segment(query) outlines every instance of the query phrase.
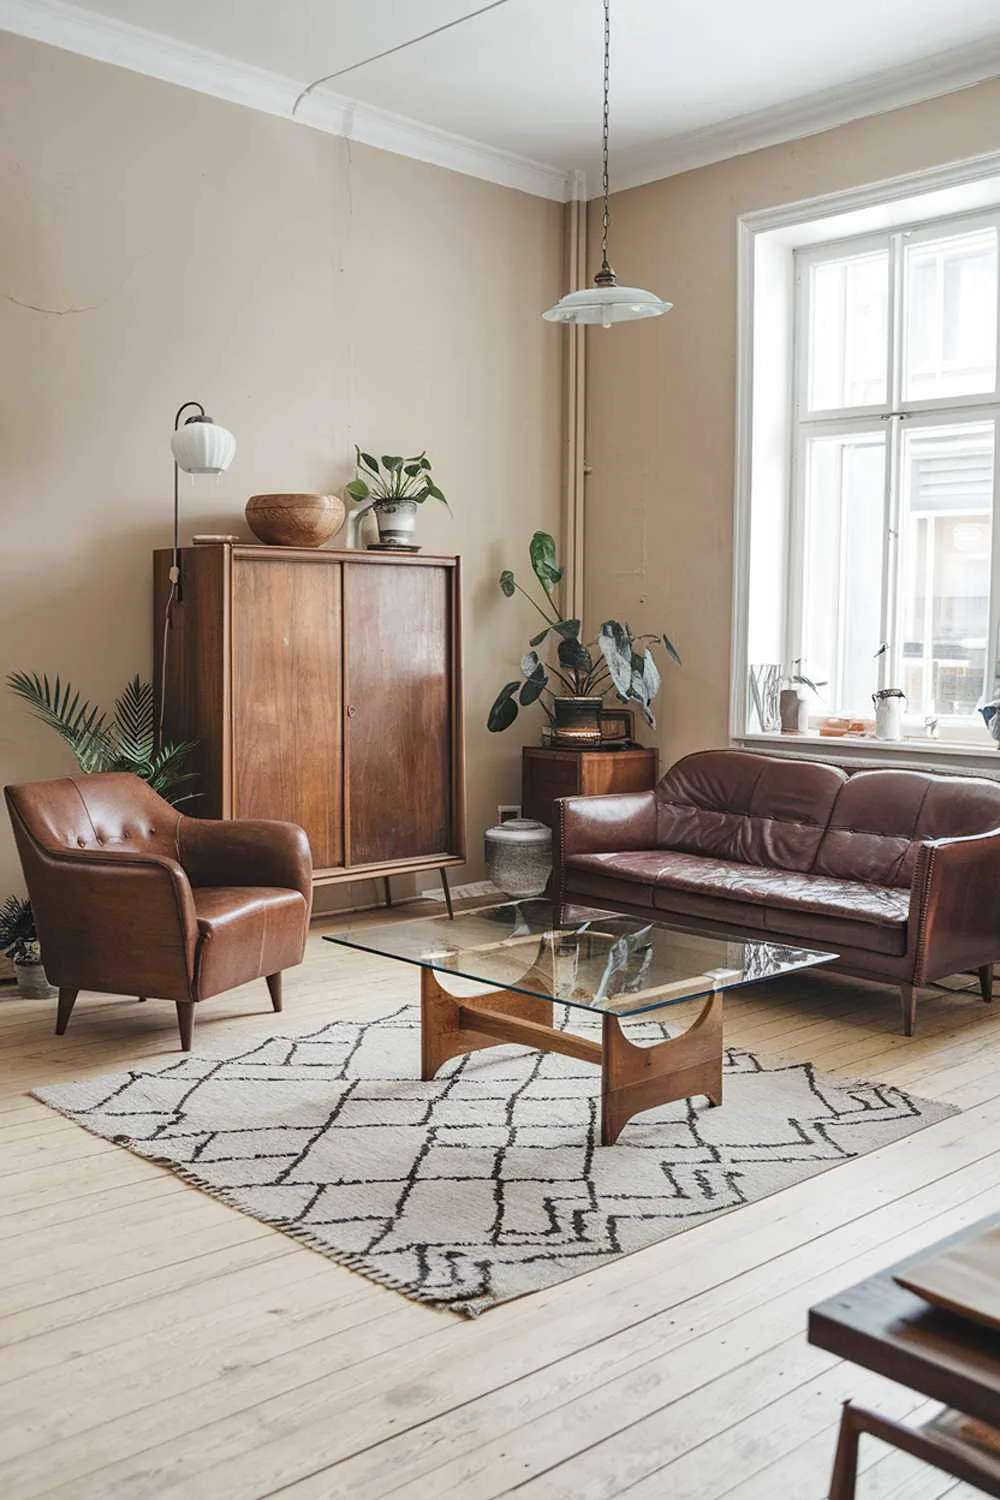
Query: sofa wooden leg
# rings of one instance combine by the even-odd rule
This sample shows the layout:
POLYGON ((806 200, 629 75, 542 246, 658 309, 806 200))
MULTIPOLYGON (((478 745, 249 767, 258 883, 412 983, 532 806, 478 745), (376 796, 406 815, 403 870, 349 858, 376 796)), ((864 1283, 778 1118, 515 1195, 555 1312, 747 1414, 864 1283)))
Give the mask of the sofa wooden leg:
POLYGON ((176 1005, 177 1017, 182 1051, 186 1052, 191 1050, 192 1045, 195 1007, 195 1002, 189 1001, 185 1002, 177 1001, 176 1005))
POLYGON ((77 989, 59 988, 56 1027, 56 1035, 64 1035, 78 994, 77 989))
POLYGON ((899 987, 900 991, 903 1028, 903 1035, 912 1036, 915 1029, 917 1005, 917 987, 912 984, 901 984, 899 987))
POLYGON ((983 1001, 991 1004, 993 997, 993 981, 994 973, 992 963, 979 967, 978 974, 981 993, 983 1001))
POLYGON ((279 972, 265 977, 272 1001, 273 1011, 278 1012, 282 1011, 283 1005, 282 980, 283 973, 279 972))

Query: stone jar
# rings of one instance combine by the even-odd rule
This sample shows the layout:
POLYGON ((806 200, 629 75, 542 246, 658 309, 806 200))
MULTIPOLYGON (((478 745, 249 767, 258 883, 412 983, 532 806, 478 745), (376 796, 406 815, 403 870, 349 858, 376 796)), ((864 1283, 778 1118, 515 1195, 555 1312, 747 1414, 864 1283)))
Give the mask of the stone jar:
POLYGON ((507 895, 517 898, 537 897, 544 893, 552 868, 552 835, 550 829, 535 819, 514 818, 486 830, 484 838, 485 859, 491 881, 507 895))

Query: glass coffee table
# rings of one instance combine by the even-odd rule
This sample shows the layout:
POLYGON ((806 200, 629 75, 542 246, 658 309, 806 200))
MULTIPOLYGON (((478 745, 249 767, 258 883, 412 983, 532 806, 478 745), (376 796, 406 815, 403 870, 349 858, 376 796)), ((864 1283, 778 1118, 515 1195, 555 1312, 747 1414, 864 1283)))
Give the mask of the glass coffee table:
POLYGON ((704 1094, 714 1106, 722 1103, 723 1024, 722 999, 726 991, 831 961, 838 955, 759 940, 732 940, 574 905, 563 908, 557 923, 547 900, 531 898, 445 916, 376 924, 325 937, 330 942, 407 962, 421 968, 421 1078, 429 1081, 449 1059, 488 1047, 513 1043, 594 1063, 601 1070, 601 1145, 613 1145, 627 1121, 638 1113, 675 1100, 704 1094), (639 1046, 627 1039, 619 1022, 701 997, 706 1001, 694 1023, 683 1033, 650 1046, 639 1046), (554 1003, 598 1014, 603 1022, 601 1042, 554 1025, 554 1003), (490 993, 468 998, 448 992, 439 976, 459 977, 492 987, 490 993))

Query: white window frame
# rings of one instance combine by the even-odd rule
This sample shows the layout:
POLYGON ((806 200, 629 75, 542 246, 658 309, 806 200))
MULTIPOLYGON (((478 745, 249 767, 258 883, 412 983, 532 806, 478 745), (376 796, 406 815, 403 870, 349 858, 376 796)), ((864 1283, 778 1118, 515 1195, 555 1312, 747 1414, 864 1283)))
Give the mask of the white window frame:
MULTIPOLYGON (((769 343, 784 339, 787 368, 787 436, 789 457, 783 475, 771 470, 758 488, 785 486, 783 532, 786 561, 779 645, 752 660, 795 660, 800 600, 791 596, 803 530, 802 487, 797 483, 806 428, 859 431, 888 426, 887 511, 893 465, 898 464, 903 423, 945 425, 948 420, 993 419, 1000 438, 1000 315, 998 319, 997 389, 980 395, 900 401, 902 320, 896 316, 885 403, 807 415, 801 422, 797 402, 806 390, 805 341, 794 332, 802 328, 803 269, 818 258, 861 248, 890 246, 890 295, 897 300, 903 243, 987 225, 1000 229, 1000 152, 986 157, 814 200, 743 216, 738 222, 739 312, 733 610, 730 734, 736 744, 775 739, 751 732, 747 719, 750 624, 750 560, 755 456, 761 446, 755 427, 755 411, 768 403, 754 400, 754 371, 761 362, 761 333, 769 343)), ((946 725, 940 739, 913 738, 896 747, 867 739, 820 741, 840 759, 890 760, 935 758, 992 766, 996 752, 978 736, 976 744, 946 725)), ((988 671, 1000 657, 1000 443, 994 446, 994 493, 988 671)), ((782 744, 803 754, 810 735, 782 744)), ((883 661, 880 685, 887 685, 892 663, 883 661)), ((773 349, 766 354, 773 370, 781 361, 773 349)), ((884 588, 885 612, 897 607, 884 588)))

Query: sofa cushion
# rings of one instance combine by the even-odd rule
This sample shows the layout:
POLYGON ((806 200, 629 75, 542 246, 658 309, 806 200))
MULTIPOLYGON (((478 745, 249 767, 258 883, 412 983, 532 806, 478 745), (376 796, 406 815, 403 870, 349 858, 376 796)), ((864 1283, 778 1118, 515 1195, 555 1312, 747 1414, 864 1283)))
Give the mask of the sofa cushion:
POLYGON ((922 840, 989 832, 1000 826, 1000 783, 980 778, 935 776, 921 771, 876 770, 858 772, 851 776, 839 794, 815 860, 814 872, 840 879, 868 882, 881 886, 910 887, 919 845, 922 840))
POLYGON ((593 854, 572 856, 567 862, 572 891, 581 889, 581 880, 587 876, 636 884, 654 883, 653 906, 662 909, 669 904, 672 891, 700 893, 722 902, 736 901, 745 904, 839 917, 872 925, 906 928, 910 892, 821 876, 807 875, 665 850, 625 854, 593 854))
POLYGON ((903 957, 907 951, 907 927, 905 923, 894 925, 879 925, 839 916, 830 916, 784 908, 767 908, 764 913, 764 935, 774 942, 800 942, 803 947, 831 951, 842 957, 854 953, 873 953, 893 957, 903 957))
POLYGON ((842 769, 828 765, 765 756, 737 750, 698 752, 679 761, 657 786, 657 844, 662 848, 778 869, 805 872, 812 867, 834 806, 848 776, 842 769))

